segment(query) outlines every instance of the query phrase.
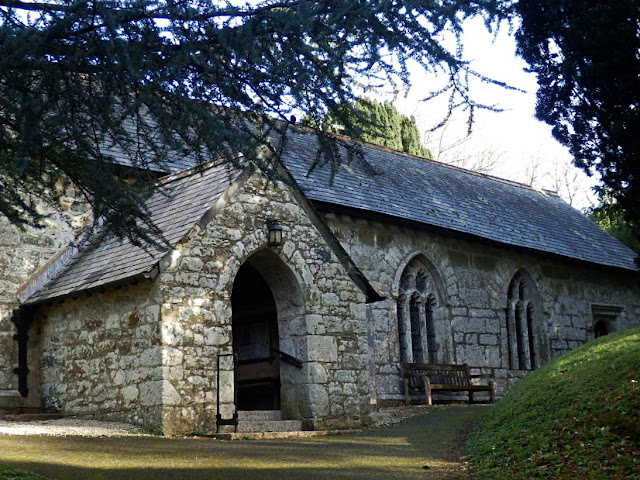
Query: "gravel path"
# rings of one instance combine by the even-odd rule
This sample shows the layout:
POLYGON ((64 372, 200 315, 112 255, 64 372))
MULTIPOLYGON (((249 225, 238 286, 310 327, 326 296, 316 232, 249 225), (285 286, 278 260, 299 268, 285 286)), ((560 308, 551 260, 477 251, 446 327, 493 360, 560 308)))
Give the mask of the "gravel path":
POLYGON ((60 418, 62 419, 25 421, 13 420, 0 420, 0 435, 6 435, 23 436, 27 435, 60 436, 105 437, 115 437, 141 435, 140 428, 132 425, 123 423, 99 421, 73 417, 60 418))
MULTIPOLYGON (((30 435, 53 436, 111 437, 134 436, 144 435, 140 428, 130 424, 93 420, 80 417, 66 417, 58 419, 21 421, 19 415, 11 419, 0 419, 0 435, 10 435, 21 436, 30 435)), ((380 409, 372 413, 373 427, 379 427, 396 425, 416 415, 427 413, 430 410, 420 406, 411 407, 391 408, 380 409)))

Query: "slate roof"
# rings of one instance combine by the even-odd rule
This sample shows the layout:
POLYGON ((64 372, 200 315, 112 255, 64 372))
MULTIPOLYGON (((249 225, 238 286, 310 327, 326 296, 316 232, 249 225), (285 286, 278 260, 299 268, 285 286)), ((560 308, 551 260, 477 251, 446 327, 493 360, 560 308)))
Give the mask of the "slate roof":
MULTIPOLYGON (((554 193, 536 190, 524 185, 469 171, 368 144, 363 147, 366 162, 375 172, 356 161, 338 167, 332 177, 330 165, 317 166, 310 172, 319 147, 315 133, 301 129, 291 129, 282 161, 308 199, 321 207, 345 209, 351 214, 367 216, 376 214, 383 219, 394 219, 425 227, 601 265, 637 271, 635 253, 570 206, 554 193)), ((106 236, 95 248, 72 251, 38 276, 19 297, 23 304, 33 304, 127 281, 137 277, 153 278, 154 270, 167 252, 158 250, 147 251, 133 245, 128 241, 106 236)), ((163 179, 164 189, 153 194, 148 202, 152 219, 163 231, 171 246, 180 241, 229 187, 241 172, 225 163, 213 163, 204 170, 189 169, 163 179)))
MULTIPOLYGON (((168 148, 162 145, 159 138, 141 138, 136 146, 141 151, 128 152, 125 146, 116 142, 108 137, 105 137, 101 144, 101 153, 109 157, 110 161, 116 164, 130 167, 147 168, 152 171, 159 173, 177 172, 191 168, 196 164, 196 159, 194 154, 186 154, 168 148), (151 159, 155 157, 155 151, 161 151, 166 159, 166 165, 161 165, 151 159), (136 157, 140 156, 149 159, 145 165, 135 165, 132 160, 132 156, 136 157)), ((123 128, 134 138, 137 130, 136 125, 132 119, 128 117, 123 120, 123 128)), ((152 122, 151 117, 145 117, 147 122, 152 122)))
MULTIPOLYGON (((134 245, 127 239, 120 240, 111 235, 102 240, 98 238, 94 248, 81 248, 78 254, 72 255, 68 263, 63 265, 51 266, 56 270, 50 275, 51 279, 42 285, 36 285, 35 294, 26 289, 19 298, 25 304, 39 303, 50 299, 69 296, 77 292, 118 284, 126 279, 138 277, 150 277, 154 275, 153 270, 168 250, 152 249, 148 251, 134 245)), ((226 163, 213 163, 211 167, 200 172, 194 169, 165 178, 162 182, 164 188, 157 189, 147 201, 151 218, 162 230, 167 241, 172 245, 177 244, 202 217, 229 187, 239 174, 238 170, 231 167, 226 163)), ((44 271, 40 276, 47 275, 44 271)))
POLYGON ((579 212, 567 204, 555 193, 536 190, 524 185, 422 159, 368 144, 363 147, 366 160, 378 173, 373 175, 358 161, 338 167, 332 182, 330 165, 317 168, 308 174, 316 155, 318 143, 315 133, 295 129, 289 137, 283 161, 308 198, 313 201, 360 211, 364 214, 374 213, 505 244, 608 266, 637 271, 634 261, 636 254, 579 212))

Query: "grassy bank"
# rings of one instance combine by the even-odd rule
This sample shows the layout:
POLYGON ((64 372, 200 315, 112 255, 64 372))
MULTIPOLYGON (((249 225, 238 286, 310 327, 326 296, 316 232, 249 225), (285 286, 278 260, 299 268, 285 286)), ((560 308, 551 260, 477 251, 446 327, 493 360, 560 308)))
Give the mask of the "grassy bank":
POLYGON ((497 404, 471 436, 465 446, 472 470, 479 478, 496 480, 541 479, 640 479, 640 327, 599 338, 550 362, 521 381, 497 404))
POLYGON ((46 478, 40 475, 30 472, 28 472, 1 465, 0 466, 0 480, 46 480, 46 478))

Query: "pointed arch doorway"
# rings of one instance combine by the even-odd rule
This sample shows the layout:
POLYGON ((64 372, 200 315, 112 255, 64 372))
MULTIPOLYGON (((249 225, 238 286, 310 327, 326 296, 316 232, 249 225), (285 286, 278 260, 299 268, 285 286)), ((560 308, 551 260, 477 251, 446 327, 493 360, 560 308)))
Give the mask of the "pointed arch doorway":
POLYGON ((235 371, 237 390, 237 410, 280 410, 280 361, 274 351, 279 350, 279 340, 277 308, 271 289, 257 269, 249 262, 245 262, 239 270, 234 282, 232 297, 232 319, 233 349, 237 356, 235 371))
POLYGON ((304 296, 299 279, 292 269, 270 250, 261 250, 248 258, 239 269, 234 282, 231 301, 233 350, 237 358, 234 372, 237 388, 237 401, 236 406, 238 410, 281 410, 284 419, 297 419, 302 417, 307 393, 307 382, 302 364, 306 361, 307 341, 304 325, 306 310, 304 296))

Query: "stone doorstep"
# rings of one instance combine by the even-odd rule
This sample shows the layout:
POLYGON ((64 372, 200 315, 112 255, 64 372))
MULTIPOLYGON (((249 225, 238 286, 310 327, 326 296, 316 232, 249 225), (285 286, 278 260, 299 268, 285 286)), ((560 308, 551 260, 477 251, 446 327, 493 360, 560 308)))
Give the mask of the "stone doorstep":
MULTIPOLYGON (((277 432, 291 432, 302 431, 302 422, 298 420, 283 420, 281 410, 257 410, 255 411, 238 411, 238 424, 237 433, 254 433, 277 432)), ((226 433, 236 433, 228 430, 226 433)))
POLYGON ((9 390, 0 390, 0 413, 4 412, 21 413, 21 412, 36 413, 41 411, 41 400, 39 396, 32 395, 27 397, 22 397, 17 391, 9 390))
POLYGON ((239 422, 248 421, 283 421, 281 410, 252 410, 248 411, 238 410, 238 418, 239 422))
POLYGON ((238 426, 238 433, 260 433, 271 432, 280 433, 302 431, 302 422, 299 420, 252 420, 239 421, 238 426))
POLYGON ((339 435, 353 433, 359 433, 363 431, 360 429, 355 429, 351 430, 333 430, 311 431, 272 432, 243 432, 231 433, 213 433, 205 435, 210 438, 218 440, 259 440, 280 439, 303 438, 307 438, 332 435, 339 435))
POLYGON ((15 413, 9 412, 7 413, 0 411, 0 419, 13 422, 35 422, 53 420, 57 420, 68 416, 63 414, 43 413, 26 411, 25 412, 15 413))

